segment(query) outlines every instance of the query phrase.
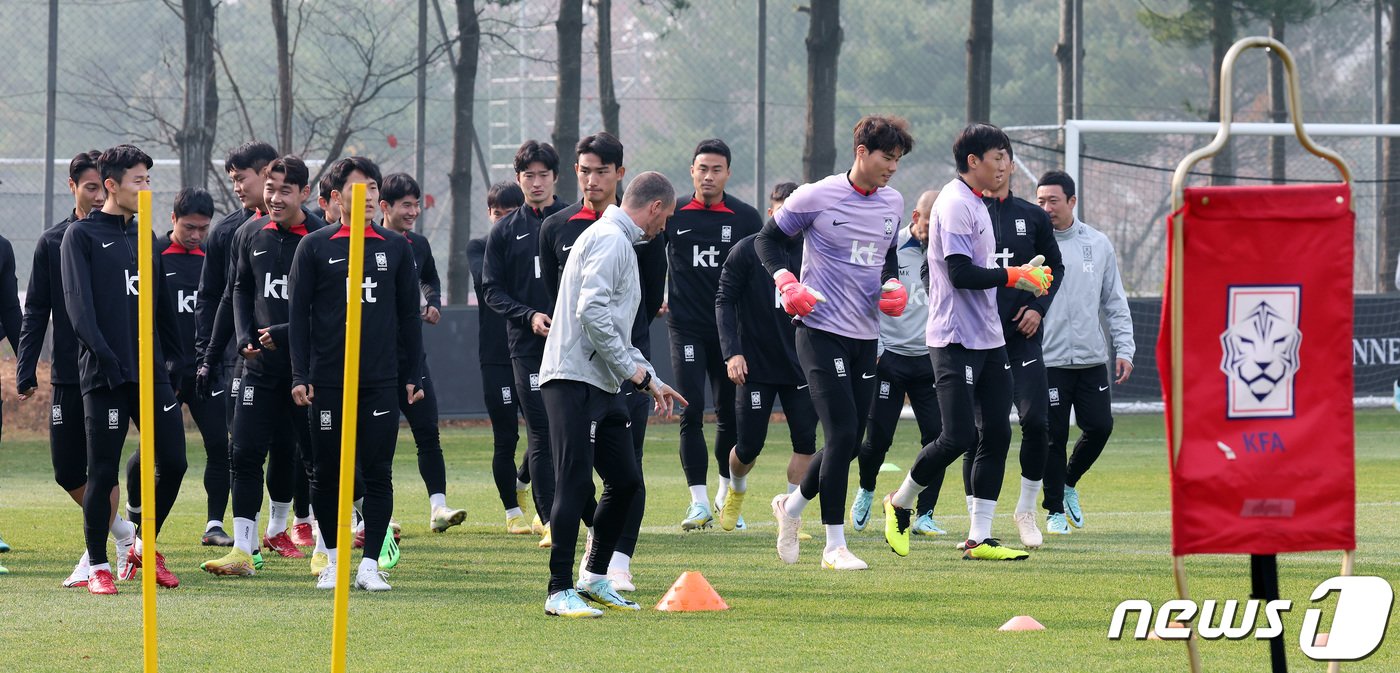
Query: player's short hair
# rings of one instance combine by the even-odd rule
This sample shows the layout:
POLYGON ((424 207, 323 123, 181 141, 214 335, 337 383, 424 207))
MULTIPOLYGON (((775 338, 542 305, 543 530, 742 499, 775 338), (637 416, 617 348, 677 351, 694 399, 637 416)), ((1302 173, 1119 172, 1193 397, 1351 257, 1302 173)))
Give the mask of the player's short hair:
POLYGON ((789 181, 779 183, 775 185, 769 197, 770 201, 785 201, 798 187, 797 183, 789 181))
POLYGON ((1011 143, 1004 131, 998 127, 984 123, 972 123, 963 128, 955 139, 953 146, 953 152, 958 173, 966 173, 971 171, 966 158, 970 155, 981 157, 988 151, 998 149, 1010 151, 1011 143))
POLYGON ((302 188, 307 187, 309 182, 309 170, 305 163, 298 157, 294 155, 287 155, 275 159, 264 166, 260 173, 265 179, 273 173, 282 174, 284 182, 302 188))
POLYGON ((382 183, 382 177, 379 167, 371 160, 362 156, 352 156, 340 159, 334 163, 328 174, 331 178, 331 190, 336 191, 342 191, 350 175, 357 171, 377 183, 382 183))
POLYGON ((176 218, 184 217, 190 215, 201 215, 212 218, 214 214, 214 204, 213 199, 209 192, 204 189, 185 187, 176 195, 173 205, 173 213, 176 218))
POLYGON ((532 139, 522 144, 517 151, 514 158, 514 169, 517 174, 527 171, 530 164, 536 162, 543 163, 556 177, 558 174, 559 154, 550 143, 542 143, 532 139))
POLYGON ((139 165, 144 165, 149 171, 153 166, 153 161, 150 156, 132 144, 121 144, 106 150, 99 156, 99 172, 104 183, 109 178, 120 184, 127 170, 139 165))
POLYGON ((96 149, 76 154, 70 162, 69 169, 69 177, 76 183, 87 170, 98 170, 102 153, 96 149))
POLYGON ((701 140, 697 145, 692 156, 692 161, 701 154, 715 154, 723 156, 727 167, 732 164, 732 156, 731 151, 727 144, 721 139, 715 138, 701 140))
POLYGON ((261 174, 261 169, 278 157, 277 150, 271 145, 265 142, 257 141, 250 141, 242 144, 230 151, 225 160, 225 171, 229 172, 250 169, 261 174))
POLYGON ((1076 196, 1076 189, 1075 182, 1071 176, 1062 170, 1050 170, 1043 174, 1037 183, 1037 187, 1051 186, 1056 185, 1061 187, 1064 193, 1066 199, 1076 196))
POLYGON ((595 134, 587 136, 580 140, 576 147, 576 155, 591 154, 596 155, 603 164, 609 164, 615 167, 623 167, 624 153, 624 148, 619 139, 607 132, 600 132, 595 134))
POLYGON ((415 179, 408 174, 400 172, 388 175, 380 186, 379 195, 381 201, 387 202, 392 205, 400 200, 410 196, 418 199, 422 199, 422 193, 419 185, 415 179))
POLYGON ((859 120, 853 128, 853 150, 859 146, 865 146, 869 152, 881 151, 901 157, 910 153, 914 146, 914 141, 908 129, 908 122, 903 117, 880 115, 867 115, 859 120))
POLYGON ((331 198, 331 192, 333 191, 332 182, 332 178, 329 172, 323 174, 318 182, 318 197, 329 202, 331 198))
POLYGON ((658 200, 668 205, 675 203, 675 191, 669 180, 659 173, 654 171, 648 171, 640 174, 631 181, 623 198, 624 205, 636 208, 646 206, 658 200))
POLYGON ((505 210, 522 207, 524 203, 524 193, 516 183, 507 181, 501 181, 491 185, 487 193, 487 208, 499 208, 505 210))

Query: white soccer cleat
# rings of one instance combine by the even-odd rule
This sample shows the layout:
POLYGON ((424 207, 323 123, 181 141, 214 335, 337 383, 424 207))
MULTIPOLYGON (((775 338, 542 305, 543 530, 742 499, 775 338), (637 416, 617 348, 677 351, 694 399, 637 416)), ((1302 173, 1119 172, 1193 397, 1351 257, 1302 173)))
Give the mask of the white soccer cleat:
POLYGON ((619 570, 610 570, 605 577, 611 582, 615 591, 626 592, 634 592, 635 588, 632 575, 629 571, 619 570))
POLYGON ((847 547, 843 545, 831 551, 822 553, 822 566, 825 569, 849 571, 868 569, 868 564, 854 555, 847 547))
POLYGON ((774 497, 771 504, 773 513, 778 524, 777 550, 780 560, 787 564, 794 564, 798 561, 799 548, 798 533, 801 526, 801 519, 787 516, 785 506, 788 497, 786 493, 774 497))
POLYGON ((336 588, 337 564, 332 562, 322 569, 317 579, 316 588, 320 590, 333 590, 336 588))
POLYGON ((357 570, 354 584, 355 588, 373 592, 390 590, 391 586, 387 582, 387 573, 376 569, 372 570, 363 568, 357 570))
POLYGON ((66 588, 79 588, 86 587, 89 579, 90 571, 88 556, 85 552, 75 565, 71 574, 63 581, 62 586, 66 588))
POLYGON ((1043 542, 1042 534, 1037 525, 1035 514, 1031 512, 1018 512, 1013 514, 1013 520, 1017 528, 1022 545, 1031 549, 1035 549, 1041 546, 1043 542))

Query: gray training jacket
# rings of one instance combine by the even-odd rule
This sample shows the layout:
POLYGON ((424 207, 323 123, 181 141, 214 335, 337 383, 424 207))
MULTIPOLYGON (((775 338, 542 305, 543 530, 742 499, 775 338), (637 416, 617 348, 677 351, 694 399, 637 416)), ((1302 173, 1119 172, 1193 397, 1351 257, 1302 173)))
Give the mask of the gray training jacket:
POLYGON ((1069 229, 1054 232, 1064 262, 1064 277, 1055 279, 1061 286, 1056 294, 1055 307, 1044 319, 1043 359, 1047 367, 1079 368, 1109 363, 1110 355, 1100 321, 1101 316, 1107 323, 1112 336, 1114 356, 1132 362, 1135 351, 1131 317, 1112 245, 1106 235, 1076 219, 1069 229))
POLYGON ((611 393, 619 392, 622 383, 634 375, 637 366, 643 367, 655 376, 654 368, 628 338, 641 301, 641 288, 634 244, 641 239, 642 231, 621 208, 610 204, 600 218, 580 234, 564 267, 550 331, 545 343, 540 372, 541 383, 557 380, 581 381, 611 393))
POLYGON ((912 235, 910 227, 906 225, 897 235, 898 278, 905 287, 909 297, 902 316, 896 317, 880 314, 880 329, 877 347, 877 356, 883 354, 886 350, 904 356, 927 357, 929 352, 926 335, 928 311, 928 290, 923 281, 923 272, 927 251, 912 235))

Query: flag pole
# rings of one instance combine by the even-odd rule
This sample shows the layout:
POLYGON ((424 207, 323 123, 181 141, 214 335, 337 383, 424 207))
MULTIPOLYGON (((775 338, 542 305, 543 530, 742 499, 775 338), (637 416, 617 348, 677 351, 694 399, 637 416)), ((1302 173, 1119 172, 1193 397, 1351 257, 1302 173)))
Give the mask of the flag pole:
POLYGON ((139 194, 136 226, 138 278, 138 353, 140 492, 142 507, 140 519, 143 564, 146 569, 141 573, 142 601, 143 669, 147 673, 158 672, 158 644, 155 569, 156 546, 154 430, 154 330, 153 299, 152 239, 153 235, 152 192, 144 189, 139 194))

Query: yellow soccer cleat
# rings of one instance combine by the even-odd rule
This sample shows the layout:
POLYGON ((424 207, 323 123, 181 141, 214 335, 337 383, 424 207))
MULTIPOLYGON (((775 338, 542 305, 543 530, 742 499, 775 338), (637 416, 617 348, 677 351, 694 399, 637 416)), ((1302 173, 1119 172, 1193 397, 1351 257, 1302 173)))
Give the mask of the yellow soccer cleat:
POLYGON ((255 574, 252 555, 234 546, 223 557, 201 563, 201 569, 211 574, 225 576, 251 576, 255 574))
POLYGON ((721 529, 725 531, 734 531, 741 516, 741 510, 746 493, 735 491, 732 486, 727 489, 725 501, 719 517, 721 529))
POLYGON ((527 521, 524 516, 507 517, 506 525, 508 534, 517 535, 527 535, 532 533, 532 527, 527 521))
POLYGON ((539 548, 544 549, 548 549, 552 547, 552 535, 550 526, 546 523, 543 527, 543 532, 542 537, 538 544, 539 548))
POLYGON ((324 570, 331 565, 328 556, 325 552, 318 552, 311 555, 310 564, 311 576, 320 577, 324 570))
POLYGON ((991 537, 966 547, 963 553, 963 560, 980 560, 1017 561, 1029 558, 1029 552, 1001 546, 999 540, 991 537))

